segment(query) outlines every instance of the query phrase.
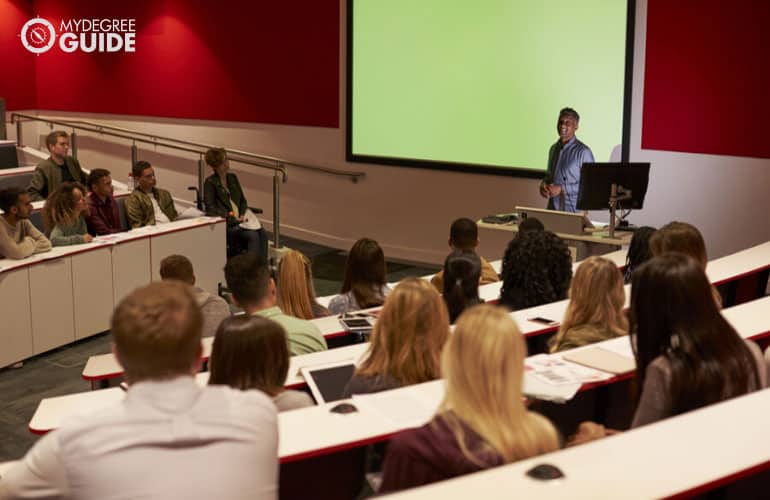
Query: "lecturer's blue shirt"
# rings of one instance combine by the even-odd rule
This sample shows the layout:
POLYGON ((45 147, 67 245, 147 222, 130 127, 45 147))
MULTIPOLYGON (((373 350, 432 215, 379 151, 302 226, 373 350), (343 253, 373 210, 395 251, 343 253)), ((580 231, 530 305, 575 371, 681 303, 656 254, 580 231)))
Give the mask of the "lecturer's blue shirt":
POLYGON ((595 162, 594 157, 590 148, 575 137, 562 146, 559 140, 549 149, 548 176, 553 184, 560 185, 564 194, 563 207, 561 196, 556 196, 549 199, 547 209, 561 210, 571 212, 577 212, 576 207, 582 164, 595 162))

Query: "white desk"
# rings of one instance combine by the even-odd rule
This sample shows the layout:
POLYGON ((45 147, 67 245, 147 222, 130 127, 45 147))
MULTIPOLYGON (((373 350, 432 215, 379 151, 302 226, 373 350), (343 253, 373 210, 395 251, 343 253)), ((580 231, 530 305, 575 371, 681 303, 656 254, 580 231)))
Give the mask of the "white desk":
POLYGON ((517 462, 512 464, 398 493, 387 497, 400 500, 442 499, 446 500, 474 498, 495 499, 527 498, 550 499, 647 499, 692 494, 700 487, 717 483, 734 475, 770 461, 770 428, 767 424, 767 409, 770 405, 770 390, 764 390, 590 443, 517 462), (555 481, 536 481, 526 476, 526 471, 542 463, 554 465, 566 475, 563 479, 555 481))
MULTIPOLYGON (((770 266, 770 242, 762 244, 710 262, 707 268, 707 274, 712 281, 723 282, 763 270, 770 266)), ((568 303, 567 299, 515 312, 511 314, 525 336, 532 336, 550 333, 558 330, 558 325, 548 326, 528 320, 535 317, 544 317, 560 322, 565 314, 568 303)), ((83 379, 93 382, 122 376, 122 370, 111 354, 90 357, 83 372, 83 379)), ((327 339, 346 334, 335 315, 313 320, 327 339)), ((500 282, 479 286, 480 295, 485 301, 494 303, 499 299, 500 282)), ((604 256, 620 266, 624 265, 626 250, 619 250, 604 256)), ((335 357, 335 348, 322 356, 327 360, 317 364, 347 359, 335 357)), ((625 288, 627 308, 630 298, 630 287, 626 284, 625 288)), ((493 261, 493 266, 500 266, 502 261, 493 261)), ((573 263, 573 270, 580 266, 580 262, 573 263)), ((292 382, 292 386, 298 385, 302 382, 292 382)))
MULTIPOLYGON (((366 434, 363 438, 361 426, 353 428, 349 431, 319 432, 326 424, 327 416, 318 407, 295 410, 289 413, 297 416, 284 418, 303 422, 304 431, 297 431, 303 436, 315 435, 301 447, 293 437, 289 437, 281 456, 307 456, 360 445, 362 440, 378 440, 393 432, 391 422, 395 418, 402 429, 414 423, 406 409, 401 408, 400 402, 411 401, 413 394, 422 394, 423 386, 430 387, 426 397, 429 402, 442 396, 434 391, 443 391, 438 381, 385 392, 383 398, 393 397, 390 407, 394 408, 394 414, 384 415, 384 419, 370 419, 366 434), (317 443, 329 443, 326 449, 321 449, 317 443), (405 398, 398 398, 399 391, 405 391, 405 398)), ((29 425, 30 432, 41 434, 59 427, 64 418, 74 414, 80 415, 95 411, 115 402, 123 392, 119 387, 95 391, 90 391, 53 398, 46 398, 41 401, 29 425)), ((770 296, 722 311, 742 337, 756 339, 770 334, 770 296)), ((299 366, 329 362, 331 356, 342 348, 314 354, 297 361, 290 370, 287 381, 297 381, 296 374, 299 366)), ((631 372, 602 381, 584 385, 580 390, 587 390, 628 378, 631 372)), ((367 344, 348 346, 345 359, 353 359, 364 354, 367 344)), ((581 347, 576 349, 592 349, 614 340, 581 347)), ((199 374, 198 381, 204 384, 207 380, 207 375, 199 374)), ((551 356, 560 357, 569 350, 551 356)))
POLYGON ((0 259, 0 310, 3 320, 12 327, 4 329, 3 348, 0 352, 0 367, 109 329, 109 321, 115 304, 131 290, 160 278, 157 268, 152 266, 170 253, 168 241, 184 245, 175 249, 175 253, 187 253, 188 248, 195 248, 190 257, 198 277, 198 284, 212 293, 217 293, 217 284, 223 281, 223 268, 226 260, 225 225, 223 219, 202 217, 97 238, 89 244, 55 247, 50 251, 19 260, 0 259))

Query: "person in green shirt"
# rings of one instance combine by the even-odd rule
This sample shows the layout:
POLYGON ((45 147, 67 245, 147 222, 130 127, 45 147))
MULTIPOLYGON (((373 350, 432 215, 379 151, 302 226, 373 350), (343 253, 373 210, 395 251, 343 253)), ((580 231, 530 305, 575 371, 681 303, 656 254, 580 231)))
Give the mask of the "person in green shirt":
POLYGON ((290 316, 284 313, 277 304, 276 285, 271 275, 269 267, 257 254, 247 253, 230 258, 225 267, 225 277, 227 286, 232 293, 234 302, 245 310, 247 314, 258 315, 272 320, 279 324, 286 330, 288 346, 292 355, 303 354, 326 350, 327 346, 325 339, 316 325, 309 321, 290 316))

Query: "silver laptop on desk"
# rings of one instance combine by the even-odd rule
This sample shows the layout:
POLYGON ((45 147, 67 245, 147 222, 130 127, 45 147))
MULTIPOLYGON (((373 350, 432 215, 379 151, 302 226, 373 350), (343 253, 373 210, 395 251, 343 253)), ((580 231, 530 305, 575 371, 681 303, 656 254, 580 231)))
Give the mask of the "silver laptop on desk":
POLYGON ((521 221, 529 217, 537 218, 543 225, 545 229, 555 233, 580 235, 584 234, 584 229, 587 219, 582 213, 575 213, 544 209, 540 208, 524 207, 517 206, 516 210, 519 214, 519 220, 521 221))

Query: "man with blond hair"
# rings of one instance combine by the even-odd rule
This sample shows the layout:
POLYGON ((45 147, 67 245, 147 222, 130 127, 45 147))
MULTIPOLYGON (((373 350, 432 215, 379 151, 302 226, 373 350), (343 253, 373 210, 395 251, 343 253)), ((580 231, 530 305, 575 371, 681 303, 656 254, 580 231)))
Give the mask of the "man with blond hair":
POLYGON ((115 355, 124 369, 129 388, 123 401, 91 415, 68 420, 62 427, 39 440, 20 463, 6 473, 0 481, 0 498, 58 498, 107 500, 121 498, 167 499, 172 498, 199 499, 221 498, 234 499, 276 499, 278 474, 276 409, 268 396, 258 391, 239 391, 223 386, 199 386, 192 377, 200 368, 201 344, 201 314, 187 285, 177 282, 158 282, 136 290, 118 304, 111 321, 115 355))

